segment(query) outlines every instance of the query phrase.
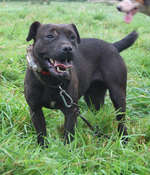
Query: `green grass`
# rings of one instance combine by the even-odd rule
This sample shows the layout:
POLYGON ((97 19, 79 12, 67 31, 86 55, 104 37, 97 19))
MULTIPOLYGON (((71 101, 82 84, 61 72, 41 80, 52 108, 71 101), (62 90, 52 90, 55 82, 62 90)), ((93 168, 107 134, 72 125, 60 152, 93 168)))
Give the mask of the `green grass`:
POLYGON ((3 175, 96 175, 150 175, 150 79, 150 55, 149 26, 150 18, 141 14, 136 15, 132 23, 128 25, 123 22, 123 15, 116 10, 114 6, 107 6, 103 4, 81 3, 62 3, 55 3, 53 2, 48 5, 9 2, 11 3, 0 3, 0 174, 3 175), (117 128, 117 123, 115 119, 115 112, 110 100, 107 96, 104 108, 95 113, 90 112, 82 99, 79 103, 81 107, 82 114, 95 126, 98 125, 103 133, 109 135, 111 139, 96 137, 79 118, 77 126, 75 140, 69 145, 64 146, 62 136, 59 132, 59 128, 62 124, 64 119, 63 115, 60 111, 44 109, 45 116, 47 124, 48 137, 46 138, 49 143, 49 148, 43 150, 36 144, 36 134, 31 122, 27 105, 23 93, 23 84, 26 66, 26 61, 25 57, 27 44, 26 39, 30 24, 37 20, 43 23, 75 23, 80 33, 81 37, 93 37, 100 38, 109 42, 113 42, 119 40, 133 30, 139 31, 139 38, 133 46, 120 54, 123 56, 128 68, 127 108, 126 119, 130 139, 128 144, 125 148, 118 137, 117 128))

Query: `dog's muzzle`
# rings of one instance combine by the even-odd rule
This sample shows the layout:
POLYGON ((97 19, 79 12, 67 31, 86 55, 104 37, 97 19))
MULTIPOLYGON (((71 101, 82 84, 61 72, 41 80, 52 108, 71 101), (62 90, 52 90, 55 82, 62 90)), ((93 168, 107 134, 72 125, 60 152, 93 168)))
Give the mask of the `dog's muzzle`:
POLYGON ((69 75, 70 75, 70 71, 72 67, 72 62, 70 57, 70 53, 65 54, 67 53, 61 55, 60 58, 46 58, 43 60, 45 65, 46 65, 46 70, 41 67, 36 58, 34 58, 33 53, 33 47, 31 44, 27 49, 27 60, 29 68, 33 70, 34 71, 39 72, 44 75, 50 75, 58 78, 63 77, 68 79, 69 75))

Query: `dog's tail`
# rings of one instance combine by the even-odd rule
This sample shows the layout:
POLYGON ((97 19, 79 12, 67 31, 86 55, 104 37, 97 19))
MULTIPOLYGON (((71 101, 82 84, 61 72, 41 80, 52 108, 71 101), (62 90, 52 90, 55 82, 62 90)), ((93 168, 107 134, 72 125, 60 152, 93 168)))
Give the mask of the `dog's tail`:
POLYGON ((118 52, 120 52, 128 48, 135 42, 138 37, 138 33, 135 31, 132 32, 126 36, 126 37, 121 40, 114 43, 112 44, 117 48, 118 52))

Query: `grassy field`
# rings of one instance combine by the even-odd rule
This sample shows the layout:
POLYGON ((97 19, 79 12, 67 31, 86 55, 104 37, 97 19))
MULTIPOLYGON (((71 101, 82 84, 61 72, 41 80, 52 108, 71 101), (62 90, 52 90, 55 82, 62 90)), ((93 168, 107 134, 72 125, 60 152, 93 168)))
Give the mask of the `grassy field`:
POLYGON ((25 3, 0 3, 0 174, 3 175, 150 175, 150 50, 149 29, 150 18, 141 14, 136 15, 133 22, 129 25, 123 22, 123 15, 116 10, 114 6, 109 6, 102 4, 80 3, 56 3, 52 2, 50 5, 46 5, 25 3), (115 112, 107 94, 107 96, 104 108, 94 114, 90 112, 82 99, 79 103, 81 107, 82 114, 94 125, 98 125, 103 133, 109 135, 110 139, 95 136, 79 118, 76 133, 75 140, 69 145, 64 146, 62 136, 59 131, 59 127, 63 124, 63 114, 59 111, 43 109, 46 117, 48 135, 47 139, 50 143, 48 149, 42 150, 37 144, 35 131, 31 123, 27 104, 24 98, 23 87, 26 65, 26 61, 25 57, 27 44, 26 39, 30 25, 35 20, 44 23, 75 23, 80 33, 81 37, 93 37, 100 38, 109 42, 118 41, 133 30, 137 30, 139 34, 139 38, 133 46, 120 54, 123 56, 128 68, 127 108, 126 119, 130 141, 125 148, 118 137, 117 128, 117 123, 115 119, 115 112))

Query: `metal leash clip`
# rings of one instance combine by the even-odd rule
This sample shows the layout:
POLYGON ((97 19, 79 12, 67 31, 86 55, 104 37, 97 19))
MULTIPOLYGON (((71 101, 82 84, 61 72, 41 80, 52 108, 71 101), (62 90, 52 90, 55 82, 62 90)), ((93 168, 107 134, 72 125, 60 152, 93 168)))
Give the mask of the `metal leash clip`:
POLYGON ((66 107, 68 108, 72 107, 73 103, 73 100, 71 96, 64 90, 63 90, 61 86, 59 86, 60 92, 59 93, 66 107), (70 103, 67 103, 66 98, 65 100, 65 95, 70 101, 70 103))

